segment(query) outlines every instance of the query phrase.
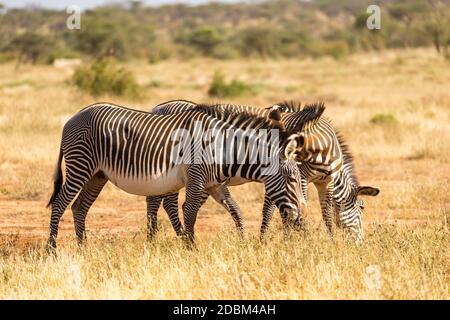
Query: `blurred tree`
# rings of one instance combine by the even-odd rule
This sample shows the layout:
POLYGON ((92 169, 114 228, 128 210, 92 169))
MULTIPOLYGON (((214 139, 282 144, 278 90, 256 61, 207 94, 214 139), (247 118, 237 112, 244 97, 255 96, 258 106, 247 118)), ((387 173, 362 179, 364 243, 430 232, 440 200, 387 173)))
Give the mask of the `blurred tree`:
POLYGON ((126 59, 132 57, 146 57, 155 38, 153 31, 150 26, 140 24, 134 17, 132 12, 112 7, 114 8, 101 8, 91 12, 85 13, 80 30, 74 32, 70 31, 65 31, 66 41, 75 49, 97 58, 108 56, 113 56, 119 59, 126 59))
POLYGON ((7 48, 10 51, 16 52, 18 56, 17 59, 16 69, 23 63, 31 62, 32 64, 36 64, 39 58, 43 57, 44 55, 48 54, 50 46, 50 41, 45 37, 41 35, 34 33, 30 32, 26 32, 13 38, 8 45, 7 48))
POLYGON ((447 49, 450 44, 450 11, 449 7, 445 5, 441 2, 429 2, 431 10, 426 20, 425 25, 425 30, 431 37, 435 48, 438 53, 441 53, 446 56, 448 54, 447 49))
POLYGON ((409 47, 413 45, 416 35, 412 27, 419 18, 423 16, 423 13, 429 11, 429 8, 425 2, 421 0, 420 1, 414 0, 400 0, 391 4, 387 8, 389 15, 397 21, 400 29, 401 29, 400 23, 403 23, 403 28, 406 29, 405 32, 402 32, 402 36, 403 42, 405 47, 409 47))
POLYGON ((277 51, 281 46, 281 37, 279 37, 276 31, 272 29, 251 27, 241 31, 237 34, 240 49, 243 55, 246 56, 256 55, 263 56, 274 56, 279 55, 277 51))
POLYGON ((205 25, 197 28, 189 35, 188 42, 199 50, 206 55, 211 55, 214 49, 222 40, 221 33, 213 26, 209 26, 205 25))

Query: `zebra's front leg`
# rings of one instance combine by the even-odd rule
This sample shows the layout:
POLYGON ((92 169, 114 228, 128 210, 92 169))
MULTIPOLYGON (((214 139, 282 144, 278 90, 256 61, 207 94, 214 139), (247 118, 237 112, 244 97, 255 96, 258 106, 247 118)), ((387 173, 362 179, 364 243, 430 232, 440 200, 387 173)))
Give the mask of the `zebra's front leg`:
POLYGON ((173 193, 175 194, 170 194, 164 197, 163 200, 163 206, 165 210, 168 215, 173 228, 175 231, 177 236, 181 236, 184 234, 184 230, 179 218, 178 207, 178 197, 179 193, 173 193))
POLYGON ((194 229, 197 216, 199 210, 202 204, 202 194, 204 191, 204 183, 198 179, 194 180, 190 180, 186 187, 186 200, 183 206, 183 210, 185 230, 184 237, 185 241, 189 248, 192 248, 195 244, 195 238, 194 229))
POLYGON ((97 198, 99 194, 108 180, 102 172, 99 172, 90 179, 83 187, 80 193, 73 204, 71 208, 73 214, 75 231, 77 239, 78 246, 82 246, 86 239, 85 226, 85 222, 87 214, 90 208, 97 198))
POLYGON ((328 182, 314 183, 316 188, 318 192, 322 215, 324 222, 331 237, 334 237, 333 230, 333 181, 328 182))
POLYGON ((260 231, 260 241, 264 243, 267 239, 267 233, 269 226, 271 219, 272 221, 273 214, 276 208, 276 206, 272 203, 267 195, 266 195, 264 199, 263 212, 263 217, 261 226, 260 231))
POLYGON ((238 234, 241 238, 245 238, 245 228, 243 223, 241 211, 238 205, 232 197, 227 186, 226 185, 222 185, 217 188, 208 191, 215 200, 217 202, 223 206, 230 214, 236 226, 238 234))
POLYGON ((147 240, 149 241, 153 240, 154 237, 157 231, 157 216, 158 210, 164 197, 162 196, 147 196, 146 198, 147 210, 147 240))

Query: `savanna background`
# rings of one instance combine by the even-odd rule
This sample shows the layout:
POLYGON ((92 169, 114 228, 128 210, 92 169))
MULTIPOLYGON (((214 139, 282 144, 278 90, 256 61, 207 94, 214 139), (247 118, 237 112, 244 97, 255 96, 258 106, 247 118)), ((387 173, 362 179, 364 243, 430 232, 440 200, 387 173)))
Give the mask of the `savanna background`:
POLYGON ((117 2, 81 11, 81 30, 69 30, 66 25, 67 12, 35 5, 12 9, 5 2, 0 11, 0 298, 53 298, 240 299, 449 299, 450 135, 450 18, 448 1, 329 1, 285 1, 220 4, 147 6, 139 2, 117 2), (44 207, 52 191, 52 177, 58 153, 62 127, 67 119, 81 108, 98 101, 108 101, 147 111, 157 104, 171 99, 185 99, 197 102, 230 102, 264 107, 285 100, 308 102, 325 101, 326 113, 351 147, 360 183, 381 187, 381 194, 374 198, 367 198, 364 216, 365 243, 360 246, 344 243, 339 236, 333 243, 325 232, 314 187, 309 188, 309 232, 283 239, 279 216, 275 216, 270 232, 272 238, 264 245, 258 241, 263 195, 262 184, 248 184, 231 189, 242 210, 247 228, 248 240, 239 242, 230 216, 210 199, 200 211, 196 226, 198 250, 188 251, 176 237, 164 212, 160 210, 160 232, 153 243, 147 243, 145 235, 145 199, 127 194, 108 184, 89 212, 87 221, 88 243, 82 251, 77 251, 71 211, 67 210, 60 224, 58 257, 49 257, 44 250, 51 212, 44 207), (381 9, 381 30, 369 30, 366 26, 368 4, 378 4, 381 9))

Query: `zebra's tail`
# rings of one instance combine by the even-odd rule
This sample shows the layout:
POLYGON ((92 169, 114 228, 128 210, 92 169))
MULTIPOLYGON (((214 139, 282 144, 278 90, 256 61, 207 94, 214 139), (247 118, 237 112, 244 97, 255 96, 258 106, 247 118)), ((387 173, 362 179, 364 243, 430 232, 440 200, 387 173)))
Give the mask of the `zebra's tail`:
POLYGON ((63 153, 61 147, 60 149, 59 156, 56 169, 55 168, 54 181, 54 187, 53 192, 49 201, 46 207, 48 208, 52 203, 60 192, 63 181, 63 178, 61 166, 63 157, 63 153))

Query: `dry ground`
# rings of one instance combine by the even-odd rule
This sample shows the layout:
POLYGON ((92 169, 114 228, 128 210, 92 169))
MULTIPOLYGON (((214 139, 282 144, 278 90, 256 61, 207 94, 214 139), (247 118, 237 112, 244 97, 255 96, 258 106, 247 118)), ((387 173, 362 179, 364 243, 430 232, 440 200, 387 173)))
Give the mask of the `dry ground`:
POLYGON ((350 56, 346 59, 221 61, 207 60, 169 61, 154 65, 135 62, 127 65, 137 73, 139 82, 147 87, 145 98, 137 102, 113 97, 93 98, 76 90, 67 83, 73 70, 48 66, 25 66, 15 72, 13 63, 0 66, 0 298, 334 298, 449 298, 449 236, 448 221, 450 214, 450 63, 429 50, 409 50, 350 56), (287 241, 280 238, 278 218, 270 230, 274 238, 264 247, 256 241, 263 195, 262 185, 250 184, 231 189, 242 209, 249 234, 249 241, 239 243, 235 237, 231 218, 211 200, 201 210, 197 224, 198 252, 187 252, 175 238, 164 213, 160 211, 162 229, 155 244, 146 244, 144 239, 145 207, 144 199, 126 194, 111 185, 107 186, 91 210, 87 221, 89 245, 83 253, 76 253, 71 212, 67 211, 60 224, 60 253, 57 259, 49 259, 43 254, 42 245, 47 236, 50 212, 44 207, 51 192, 51 180, 58 151, 62 126, 69 117, 84 106, 100 100, 113 102, 145 110, 162 101, 181 98, 201 102, 208 102, 207 89, 215 70, 220 70, 230 79, 236 77, 258 87, 258 94, 225 100, 231 102, 264 106, 284 100, 325 101, 328 115, 347 140, 355 156, 355 163, 361 183, 381 187, 380 196, 366 200, 365 216, 366 242, 361 248, 329 240, 323 230, 315 190, 310 190, 310 229, 308 235, 298 235, 287 241), (372 124, 370 119, 378 113, 391 113, 397 118, 397 123, 372 124), (378 285, 370 285, 378 273, 378 285))

